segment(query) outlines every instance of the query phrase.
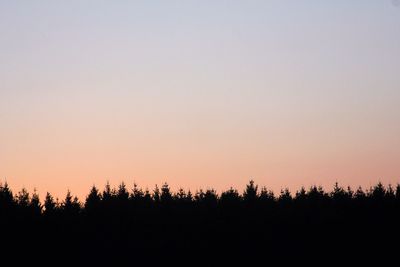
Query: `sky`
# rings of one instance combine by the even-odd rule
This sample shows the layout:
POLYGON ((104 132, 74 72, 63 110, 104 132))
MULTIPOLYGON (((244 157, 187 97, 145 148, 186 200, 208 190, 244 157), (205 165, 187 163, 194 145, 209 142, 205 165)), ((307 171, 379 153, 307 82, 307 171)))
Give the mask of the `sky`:
POLYGON ((8 1, 0 0, 0 180, 7 181, 14 190, 36 188, 43 198, 46 190, 61 198, 69 188, 76 196, 85 197, 93 183, 102 189, 106 182, 117 185, 123 180, 130 188, 134 181, 144 188, 168 182, 173 190, 182 187, 186 189, 215 188, 219 192, 232 186, 241 190, 250 179, 277 192, 286 187, 294 191, 302 186, 321 185, 330 190, 336 181, 343 185, 370 187, 378 181, 395 184, 400 182, 400 1, 383 0, 291 1, 252 1, 8 1))

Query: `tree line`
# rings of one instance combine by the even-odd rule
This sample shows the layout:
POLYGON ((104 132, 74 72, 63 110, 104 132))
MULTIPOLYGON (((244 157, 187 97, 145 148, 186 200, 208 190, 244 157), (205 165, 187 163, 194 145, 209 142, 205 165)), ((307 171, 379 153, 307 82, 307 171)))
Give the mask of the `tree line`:
POLYGON ((167 183, 150 191, 135 185, 129 190, 124 182, 114 188, 108 182, 102 190, 93 186, 83 202, 69 191, 63 199, 57 199, 48 192, 42 201, 36 191, 30 193, 25 188, 14 194, 8 183, 0 183, 0 208, 1 246, 4 251, 13 252, 17 249, 24 254, 42 253, 44 248, 50 255, 62 257, 68 255, 67 259, 99 265, 103 263, 128 263, 127 258, 117 255, 133 255, 136 263, 148 261, 149 256, 154 262, 162 263, 168 258, 180 255, 195 257, 219 256, 226 255, 225 260, 239 258, 245 255, 267 255, 271 258, 291 255, 295 257, 318 256, 331 257, 333 252, 343 255, 390 255, 397 252, 399 245, 392 245, 400 236, 398 229, 400 222, 400 186, 377 184, 368 189, 343 187, 336 183, 330 192, 318 186, 304 187, 293 193, 285 188, 277 194, 265 187, 260 187, 251 180, 241 193, 232 187, 218 194, 214 189, 193 191, 181 189, 173 192, 167 183), (29 245, 22 240, 33 240, 36 246, 29 245))
POLYGON ((24 188, 14 195, 7 182, 0 182, 0 213, 4 214, 14 211, 26 212, 35 215, 48 215, 57 213, 80 214, 92 214, 104 209, 115 207, 124 208, 150 208, 158 206, 182 206, 186 205, 216 207, 246 207, 259 204, 263 204, 271 207, 294 204, 305 202, 321 205, 325 204, 344 204, 393 203, 400 203, 400 183, 395 187, 389 184, 386 188, 381 182, 364 191, 360 186, 355 191, 351 187, 343 188, 337 182, 329 193, 320 186, 312 186, 307 190, 303 187, 293 194, 287 189, 282 189, 278 195, 265 187, 260 188, 251 180, 246 186, 245 190, 241 194, 237 189, 231 188, 219 194, 213 189, 199 190, 194 193, 181 188, 173 193, 168 184, 164 183, 160 188, 156 185, 153 191, 141 189, 136 183, 130 191, 124 182, 120 183, 117 188, 112 188, 108 182, 102 191, 93 185, 85 200, 81 201, 68 190, 64 199, 60 200, 47 192, 42 202, 36 190, 31 194, 24 188))

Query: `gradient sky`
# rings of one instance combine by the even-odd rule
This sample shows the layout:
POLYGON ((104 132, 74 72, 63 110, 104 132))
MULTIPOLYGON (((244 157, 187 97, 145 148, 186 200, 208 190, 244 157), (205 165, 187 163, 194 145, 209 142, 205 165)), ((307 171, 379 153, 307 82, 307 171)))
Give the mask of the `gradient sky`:
POLYGON ((103 187, 107 180, 115 185, 124 180, 130 187, 134 180, 142 186, 151 188, 167 180, 175 191, 179 186, 194 189, 211 186, 220 191, 232 186, 242 189, 249 178, 278 192, 284 186, 296 191, 300 186, 321 185, 331 188, 335 180, 344 185, 368 187, 379 180, 387 184, 400 182, 400 8, 399 1, 384 0, 302 1, 203 1, 0 1, 0 180, 6 179, 15 190, 37 188, 42 197, 47 190, 62 197, 68 188, 80 197, 84 196, 92 184, 103 187))

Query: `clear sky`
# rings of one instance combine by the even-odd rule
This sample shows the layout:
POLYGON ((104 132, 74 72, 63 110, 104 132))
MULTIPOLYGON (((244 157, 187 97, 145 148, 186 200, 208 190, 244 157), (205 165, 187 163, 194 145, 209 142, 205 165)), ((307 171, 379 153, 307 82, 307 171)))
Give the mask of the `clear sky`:
POLYGON ((193 189, 213 187, 220 191, 232 186, 242 189, 249 178, 278 192, 283 186, 295 190, 301 186, 322 185, 330 189, 335 181, 347 185, 368 187, 378 181, 396 184, 400 179, 400 1, 383 0, 287 1, 203 1, 0 1, 0 177, 17 190, 24 186, 31 190, 36 187, 42 196, 48 191, 62 197, 68 188, 79 196, 84 196, 92 184, 103 187, 108 179, 114 185, 124 180, 130 187, 135 180, 141 186, 150 188, 167 180, 174 190, 180 186, 193 189))

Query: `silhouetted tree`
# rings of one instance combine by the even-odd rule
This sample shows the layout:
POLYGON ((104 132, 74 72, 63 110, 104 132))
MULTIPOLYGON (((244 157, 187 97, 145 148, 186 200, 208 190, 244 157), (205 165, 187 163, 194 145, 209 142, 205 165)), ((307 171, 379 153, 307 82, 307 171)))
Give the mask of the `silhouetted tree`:
POLYGON ((84 206, 86 211, 90 214, 94 214, 98 213, 100 208, 101 202, 101 196, 98 189, 93 185, 88 196, 86 198, 85 204, 84 206))
POLYGON ((333 190, 330 194, 334 201, 342 201, 347 197, 347 193, 346 192, 343 188, 339 186, 337 182, 336 182, 334 186, 333 190))
POLYGON ((302 186, 300 190, 296 192, 295 199, 297 201, 303 201, 307 199, 307 193, 304 187, 302 186))
POLYGON ((204 201, 210 203, 215 203, 216 205, 218 198, 218 196, 216 190, 212 189, 207 189, 204 195, 204 201))
POLYGON ((68 189, 64 202, 62 204, 62 208, 65 210, 72 209, 72 196, 70 191, 68 189))
POLYGON ((200 203, 201 202, 203 201, 205 194, 201 188, 200 190, 198 190, 195 194, 195 198, 194 196, 195 201, 200 203))
POLYGON ((248 204, 252 204, 257 200, 258 196, 258 185, 255 185, 253 180, 251 180, 250 179, 249 184, 246 185, 246 189, 243 194, 243 197, 244 201, 248 203, 248 204))
POLYGON ((81 208, 81 204, 77 196, 76 195, 73 199, 72 203, 72 207, 75 214, 76 213, 80 212, 81 208))
POLYGON ((264 186, 261 190, 260 195, 259 197, 261 201, 265 204, 270 205, 268 204, 273 204, 275 201, 275 196, 273 191, 271 190, 269 190, 265 187, 264 186))
POLYGON ((161 188, 161 202, 165 204, 170 204, 172 201, 172 195, 170 191, 169 185, 166 183, 165 182, 161 188))
POLYGON ((123 201, 127 201, 129 197, 129 194, 126 188, 126 186, 124 182, 120 182, 122 183, 118 186, 118 190, 117 195, 118 200, 123 201))
POLYGON ((233 221, 237 220, 238 217, 241 212, 239 212, 241 205, 241 197, 236 189, 235 189, 231 187, 230 189, 221 193, 219 200, 219 209, 224 219, 225 220, 229 221, 233 221))
POLYGON ((70 215, 78 214, 80 211, 81 206, 78 198, 72 196, 70 191, 68 190, 65 198, 61 205, 61 207, 65 214, 70 215))
POLYGON ((102 199, 105 201, 103 202, 109 203, 113 196, 113 193, 109 182, 107 180, 107 182, 104 189, 102 195, 102 199))
POLYGON ((13 212, 16 202, 15 204, 12 191, 9 187, 7 182, 5 182, 3 186, 1 182, 0 183, 0 217, 4 216, 8 216, 9 214, 13 212))
POLYGON ((209 209, 207 210, 214 210, 215 207, 216 209, 218 202, 218 196, 215 190, 213 189, 208 189, 204 192, 201 188, 199 191, 197 191, 194 197, 195 202, 200 205, 199 206, 209 209))
POLYGON ((159 203, 160 201, 160 191, 157 185, 155 185, 155 190, 154 188, 152 197, 155 203, 159 203))
POLYGON ((354 192, 350 186, 348 186, 347 189, 347 195, 348 199, 350 199, 351 200, 354 196, 354 192))
POLYGON ((193 196, 190 190, 189 189, 186 195, 186 201, 190 203, 193 201, 193 196))
POLYGON ((358 187, 354 195, 355 198, 361 200, 363 200, 366 196, 365 192, 363 190, 361 187, 358 187))
POLYGON ((290 192, 288 188, 283 189, 285 190, 281 190, 281 192, 278 198, 279 203, 282 204, 287 205, 291 203, 292 201, 292 197, 290 192))
POLYGON ((263 253, 269 257, 275 256, 280 259, 288 255, 311 257, 316 260, 317 255, 329 255, 331 251, 347 254, 356 253, 359 248, 362 256, 377 253, 396 255, 397 247, 392 243, 400 238, 397 228, 400 223, 400 184, 394 189, 390 184, 386 187, 380 182, 365 193, 360 186, 354 193, 349 186, 346 190, 337 183, 328 193, 322 187, 312 186, 307 192, 303 187, 293 196, 287 188, 281 190, 279 195, 275 197, 274 192, 263 186, 259 194, 257 185, 251 180, 241 194, 232 187, 219 195, 214 189, 199 190, 194 194, 181 188, 173 193, 166 182, 160 189, 156 186, 153 193, 139 189, 135 183, 130 195, 124 183, 112 189, 108 181, 102 193, 93 185, 86 198, 83 210, 79 199, 73 196, 69 190, 60 205, 48 191, 44 200, 44 213, 36 190, 31 194, 24 188, 14 196, 8 185, 0 184, 0 221, 1 237, 0 248, 5 256, 4 247, 24 255, 44 253, 42 257, 55 256, 98 266, 116 264, 129 265, 134 257, 136 264, 141 264, 140 259, 156 258, 161 254, 159 265, 165 264, 166 255, 193 255, 207 248, 207 252, 228 253, 234 260, 245 255, 246 259, 254 253, 263 253), (20 240, 36 240, 35 246, 28 246, 20 240), (122 253, 130 253, 126 260, 129 264, 125 264, 122 253), (348 242, 345 236, 351 236, 355 242, 348 242))
POLYGON ((234 206, 239 204, 241 199, 241 198, 237 190, 231 187, 230 189, 221 193, 220 200, 221 204, 227 206, 234 206))
POLYGON ((29 205, 30 201, 30 197, 28 191, 24 188, 20 191, 19 191, 16 197, 17 203, 18 204, 20 208, 26 209, 29 205))
POLYGON ((0 203, 3 205, 12 205, 13 203, 13 195, 11 190, 9 187, 7 182, 5 182, 3 186, 1 182, 0 183, 0 203))
POLYGON ((41 205, 39 196, 36 191, 36 189, 34 189, 34 193, 32 195, 29 205, 29 207, 33 215, 36 216, 40 215, 42 212, 42 205, 41 205))
POLYGON ((135 183, 134 182, 134 186, 132 190, 131 199, 138 201, 139 201, 144 198, 144 193, 142 189, 137 187, 139 186, 135 183))
POLYGON ((396 197, 396 193, 391 184, 389 184, 386 190, 385 197, 386 199, 390 201, 394 201, 396 197))
POLYGON ((148 188, 146 188, 146 190, 144 192, 143 200, 146 205, 150 204, 152 201, 153 200, 150 192, 148 188))
POLYGON ((48 191, 46 194, 44 205, 45 210, 45 214, 49 215, 54 214, 54 213, 56 210, 56 202, 55 202, 53 197, 52 196, 48 191))
POLYGON ((183 188, 179 188, 177 193, 175 195, 174 193, 173 199, 179 203, 182 203, 186 201, 186 194, 183 188))
POLYGON ((371 197, 376 201, 382 201, 384 198, 386 194, 386 190, 382 183, 380 181, 377 185, 370 189, 369 193, 370 197, 371 197))
POLYGON ((316 202, 322 200, 326 197, 327 197, 327 194, 326 194, 321 186, 312 186, 307 193, 307 198, 312 201, 316 202))

